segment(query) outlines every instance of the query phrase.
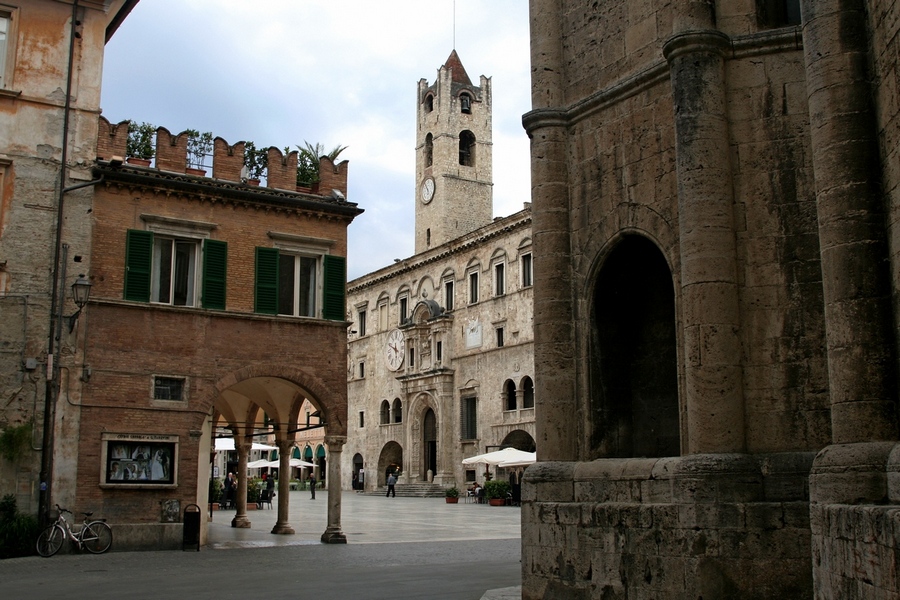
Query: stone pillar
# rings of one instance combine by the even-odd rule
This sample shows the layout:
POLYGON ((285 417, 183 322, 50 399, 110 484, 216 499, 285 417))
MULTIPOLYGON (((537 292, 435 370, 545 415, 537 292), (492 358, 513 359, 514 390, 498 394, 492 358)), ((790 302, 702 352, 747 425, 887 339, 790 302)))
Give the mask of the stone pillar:
POLYGON ((346 538, 341 528, 341 455, 343 446, 346 441, 346 436, 326 436, 325 443, 328 449, 327 467, 328 471, 327 481, 328 497, 327 518, 328 522, 326 530, 321 537, 322 543, 346 543, 346 538))
POLYGON ((531 31, 542 31, 540 36, 532 35, 531 53, 532 91, 532 111, 523 116, 523 124, 531 140, 531 170, 533 175, 532 204, 535 285, 533 298, 534 334, 536 447, 539 460, 575 460, 585 435, 576 388, 578 357, 572 352, 575 347, 575 308, 572 293, 570 222, 568 186, 567 124, 562 78, 565 72, 560 21, 562 11, 558 0, 530 0, 531 31))
POLYGON ((676 162, 678 182, 679 242, 681 261, 681 300, 683 327, 684 396, 687 420, 686 437, 681 449, 688 454, 741 452, 745 450, 737 263, 728 123, 725 100, 725 53, 730 49, 730 38, 712 28, 711 10, 707 2, 688 2, 675 22, 681 30, 664 44, 663 52, 669 64, 675 114, 676 162))
MULTIPOLYGON (((289 525, 289 503, 290 481, 290 454, 293 447, 293 440, 285 439, 277 439, 276 443, 279 453, 279 464, 278 497, 277 505, 278 515, 276 523, 270 533, 277 534, 294 534, 295 530, 289 525)), ((279 436, 285 435, 279 430, 279 436)))
POLYGON ((244 434, 243 427, 234 432, 235 449, 237 450, 239 459, 237 472, 238 484, 235 501, 236 513, 231 523, 232 527, 241 528, 251 528, 251 522, 247 515, 247 502, 248 482, 247 473, 248 455, 253 443, 244 434))
POLYGON ((864 0, 802 0, 803 36, 810 121, 810 132, 815 180, 826 325, 826 334, 833 443, 840 444, 898 439, 897 410, 890 271, 884 199, 880 183, 880 163, 872 91, 869 84, 867 26, 864 0))

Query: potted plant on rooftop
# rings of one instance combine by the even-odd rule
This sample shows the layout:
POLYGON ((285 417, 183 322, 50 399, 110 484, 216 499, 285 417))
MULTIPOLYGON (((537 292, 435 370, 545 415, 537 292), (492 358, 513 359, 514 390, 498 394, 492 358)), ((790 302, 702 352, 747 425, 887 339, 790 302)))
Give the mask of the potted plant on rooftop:
POLYGON ((205 132, 201 133, 197 130, 193 129, 186 130, 187 138, 186 173, 192 175, 205 176, 207 172, 205 168, 204 161, 212 149, 213 143, 213 137, 211 132, 205 132))
POLYGON ((458 503, 459 495, 459 490, 455 487, 450 487, 445 489, 445 499, 446 503, 458 503))
POLYGON ((511 487, 509 482, 505 480, 493 480, 485 482, 485 494, 491 506, 501 506, 505 505, 508 496, 511 492, 511 487))
POLYGON ((155 154, 155 149, 154 142, 157 128, 152 124, 145 122, 139 124, 134 121, 129 121, 126 145, 126 158, 128 163, 142 166, 149 167, 155 154))
POLYGON ((253 142, 247 141, 244 147, 244 165, 246 169, 246 182, 251 185, 259 185, 263 174, 267 170, 268 154, 268 149, 257 149, 253 142))

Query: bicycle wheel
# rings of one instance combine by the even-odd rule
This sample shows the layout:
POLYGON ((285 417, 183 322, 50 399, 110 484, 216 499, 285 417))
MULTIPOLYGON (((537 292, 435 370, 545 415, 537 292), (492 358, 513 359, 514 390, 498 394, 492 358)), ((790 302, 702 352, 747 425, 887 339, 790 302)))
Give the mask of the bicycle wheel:
POLYGON ((80 536, 82 544, 90 553, 98 554, 106 552, 110 548, 112 541, 112 531, 107 523, 100 521, 96 521, 85 524, 80 536))
POLYGON ((43 557, 49 557, 54 555, 61 547, 66 537, 63 528, 56 523, 47 527, 39 536, 36 545, 36 549, 39 555, 43 557))

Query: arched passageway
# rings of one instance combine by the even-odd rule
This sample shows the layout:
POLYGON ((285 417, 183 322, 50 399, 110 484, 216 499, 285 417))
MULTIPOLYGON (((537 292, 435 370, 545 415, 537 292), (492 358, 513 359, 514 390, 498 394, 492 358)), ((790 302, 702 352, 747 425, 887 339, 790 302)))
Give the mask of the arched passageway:
POLYGON ((379 457, 377 475, 378 480, 377 485, 378 487, 386 485, 387 474, 391 472, 398 472, 402 471, 403 459, 403 450, 399 443, 391 441, 387 443, 382 449, 379 457))
POLYGON ((680 451, 674 292, 671 272, 663 255, 653 243, 641 236, 631 235, 623 238, 607 257, 598 275, 594 289, 591 340, 592 427, 591 446, 594 455, 600 457, 657 457, 678 455, 680 451))

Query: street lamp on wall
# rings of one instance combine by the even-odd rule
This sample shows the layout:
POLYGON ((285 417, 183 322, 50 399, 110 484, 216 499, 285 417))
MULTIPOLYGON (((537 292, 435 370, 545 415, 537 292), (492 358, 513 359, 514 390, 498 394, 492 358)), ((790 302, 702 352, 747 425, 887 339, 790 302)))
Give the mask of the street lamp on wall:
POLYGON ((75 324, 80 313, 83 308, 87 303, 89 299, 92 283, 86 278, 84 274, 80 274, 78 278, 72 285, 73 300, 78 309, 73 315, 66 317, 69 327, 70 334, 74 329, 75 324))

